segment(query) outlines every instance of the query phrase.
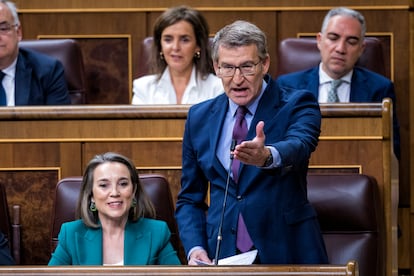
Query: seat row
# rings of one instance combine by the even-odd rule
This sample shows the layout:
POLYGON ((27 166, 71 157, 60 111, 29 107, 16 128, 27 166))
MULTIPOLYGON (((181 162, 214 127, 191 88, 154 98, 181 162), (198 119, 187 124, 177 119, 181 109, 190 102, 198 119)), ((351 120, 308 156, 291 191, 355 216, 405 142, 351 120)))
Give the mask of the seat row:
MULTIPOLYGON (((69 93, 73 104, 87 104, 87 78, 85 72, 85 66, 80 45, 73 39, 44 39, 40 40, 24 40, 20 42, 20 47, 27 48, 55 57, 62 62, 65 70, 65 76, 68 86, 69 93)), ((289 38, 282 41, 279 46, 277 71, 276 76, 283 74, 310 68, 317 65, 320 61, 320 55, 314 38, 289 38)), ((385 67, 385 60, 384 51, 380 40, 373 37, 368 37, 365 39, 366 45, 365 50, 356 65, 364 67, 390 78, 390 69, 385 67)), ((138 58, 137 77, 149 74, 149 59, 153 41, 152 37, 147 37, 142 40, 138 58)))
MULTIPOLYGON (((385 241, 384 214, 381 210, 378 186, 375 178, 361 174, 320 174, 314 173, 308 175, 308 196, 310 201, 316 209, 331 265, 346 265, 351 259, 358 263, 361 275, 383 275, 385 268, 385 241)), ((174 202, 168 181, 162 174, 140 174, 140 180, 155 206, 158 219, 166 221, 172 234, 171 241, 183 264, 186 262, 184 252, 180 243, 177 226, 174 216, 174 202)), ((57 239, 62 223, 75 219, 75 208, 81 185, 82 178, 78 176, 61 179, 57 184, 52 214, 50 248, 52 253, 58 243, 57 239)), ((0 227, 8 236, 11 241, 15 259, 19 260, 20 236, 19 221, 14 221, 14 232, 10 231, 11 225, 7 224, 0 227)), ((2 206, 0 216, 2 222, 9 222, 7 201, 4 189, 0 184, 0 198, 2 206)))

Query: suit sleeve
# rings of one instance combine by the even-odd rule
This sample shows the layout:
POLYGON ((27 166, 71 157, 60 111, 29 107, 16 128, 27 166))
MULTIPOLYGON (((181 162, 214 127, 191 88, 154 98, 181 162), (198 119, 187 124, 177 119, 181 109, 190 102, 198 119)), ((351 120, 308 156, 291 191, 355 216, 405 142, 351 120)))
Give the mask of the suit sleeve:
POLYGON ((144 76, 133 81, 133 90, 132 88, 133 95, 132 102, 130 102, 134 105, 147 104, 151 104, 149 95, 151 92, 149 85, 149 76, 144 76))
POLYGON ((207 209, 207 205, 205 203, 205 198, 207 193, 208 185, 207 179, 199 167, 195 149, 193 148, 191 136, 191 129, 198 129, 197 121, 202 121, 192 117, 193 113, 190 108, 187 119, 183 139, 182 162, 183 166, 182 166, 181 189, 179 193, 176 208, 176 217, 181 240, 185 250, 186 254, 195 246, 200 246, 207 249, 206 218, 205 213, 207 209))
MULTIPOLYGON (((276 148, 280 155, 282 164, 282 170, 284 169, 300 171, 307 167, 311 154, 316 148, 320 134, 321 120, 321 115, 319 105, 312 93, 302 90, 291 94, 287 103, 282 107, 288 111, 281 114, 289 114, 285 120, 277 120, 277 124, 285 124, 285 133, 282 140, 271 145, 276 148)), ((272 144, 271 137, 268 141, 272 144)))
POLYGON ((68 91, 68 89, 64 74, 64 70, 63 66, 60 61, 56 60, 50 71, 45 78, 43 85, 44 87, 44 92, 46 99, 46 105, 57 105, 70 104, 71 100, 68 91))
POLYGON ((13 265, 14 263, 14 261, 11 255, 10 249, 8 245, 8 240, 7 240, 2 232, 0 232, 0 265, 13 265))
POLYGON ((176 252, 173 247, 170 241, 171 234, 167 225, 167 224, 164 223, 162 227, 160 227, 160 231, 159 235, 161 240, 161 244, 160 246, 161 248, 158 255, 158 264, 163 265, 180 265, 181 263, 178 257, 176 252))
POLYGON ((64 265, 72 265, 72 259, 68 251, 68 243, 67 234, 68 233, 67 228, 65 224, 62 224, 62 226, 60 232, 58 236, 58 244, 55 250, 52 254, 51 258, 48 264, 49 266, 64 265))

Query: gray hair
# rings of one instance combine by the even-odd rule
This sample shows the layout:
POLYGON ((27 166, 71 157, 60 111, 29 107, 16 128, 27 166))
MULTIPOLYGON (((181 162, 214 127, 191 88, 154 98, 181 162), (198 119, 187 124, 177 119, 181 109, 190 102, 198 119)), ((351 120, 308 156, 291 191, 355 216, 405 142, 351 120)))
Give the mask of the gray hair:
POLYGON ((361 36, 362 40, 365 36, 366 30, 366 22, 364 17, 360 12, 344 7, 337 7, 339 8, 334 8, 329 11, 325 17, 322 24, 321 33, 324 33, 326 30, 330 19, 333 17, 338 15, 343 16, 350 17, 354 18, 358 20, 361 26, 361 36))
POLYGON ((13 2, 5 0, 1 0, 1 3, 5 4, 9 9, 13 17, 14 21, 13 23, 19 25, 20 25, 20 23, 19 19, 16 5, 13 2))
POLYGON ((224 27, 219 31, 216 34, 213 40, 212 49, 212 58, 214 62, 218 62, 219 57, 218 52, 219 47, 222 46, 227 48, 231 48, 251 45, 253 44, 257 46, 259 58, 263 60, 268 56, 267 39, 265 33, 261 30, 255 25, 251 23, 246 21, 238 20, 224 27))

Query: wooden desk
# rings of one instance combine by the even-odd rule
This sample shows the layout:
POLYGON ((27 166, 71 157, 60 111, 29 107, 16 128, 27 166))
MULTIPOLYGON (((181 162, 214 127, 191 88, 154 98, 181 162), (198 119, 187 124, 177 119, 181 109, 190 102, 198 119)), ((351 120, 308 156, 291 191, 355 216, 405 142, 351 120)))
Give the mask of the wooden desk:
POLYGON ((63 177, 82 175, 87 163, 96 154, 108 151, 115 151, 130 157, 142 171, 154 171, 165 174, 172 185, 172 193, 177 195, 181 170, 181 143, 188 106, 155 107, 140 107, 128 105, 120 106, 63 106, 0 108, 0 151, 3 155, 0 159, 0 180, 6 188, 9 204, 21 204, 22 240, 22 264, 46 264, 51 256, 48 247, 50 239, 50 217, 56 182, 63 177))
MULTIPOLYGON (((0 181, 5 184, 9 199, 9 204, 21 204, 23 264, 46 264, 49 259, 50 218, 55 186, 58 180, 63 177, 82 175, 87 162, 96 154, 108 151, 115 151, 130 157, 142 172, 162 173, 168 178, 175 201, 180 186, 181 166, 181 145, 188 106, 134 106, 128 105, 102 106, 61 106, 0 108, 0 152, 4 155, 0 159, 0 181)), ((398 170, 392 151, 392 115, 390 101, 385 101, 381 104, 349 104, 321 105, 323 120, 319 145, 311 157, 310 170, 320 172, 333 172, 362 173, 374 176, 378 180, 385 215, 386 229, 387 275, 397 275, 397 222, 398 200, 398 170)))
POLYGON ((304 276, 308 275, 321 276, 354 276, 358 275, 358 268, 355 262, 351 261, 344 265, 302 265, 304 266, 294 265, 289 266, 281 265, 265 266, 261 265, 247 266, 205 266, 201 267, 189 266, 136 266, 114 267, 90 266, 72 266, 50 267, 38 266, 16 267, 0 267, 0 274, 5 276, 24 275, 38 276, 55 275, 69 275, 73 276, 96 275, 133 276, 154 275, 177 276, 185 275, 202 276, 236 276, 240 275, 263 276, 304 276))

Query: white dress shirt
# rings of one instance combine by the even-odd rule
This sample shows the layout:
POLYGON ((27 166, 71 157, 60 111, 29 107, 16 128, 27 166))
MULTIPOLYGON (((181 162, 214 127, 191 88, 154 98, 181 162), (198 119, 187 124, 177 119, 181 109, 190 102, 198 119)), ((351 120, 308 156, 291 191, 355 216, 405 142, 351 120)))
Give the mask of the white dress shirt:
MULTIPOLYGON (((321 103, 327 103, 328 101, 328 93, 330 89, 331 85, 332 78, 327 75, 323 70, 322 68, 322 64, 320 64, 319 67, 319 85, 318 102, 321 103)), ((350 102, 350 87, 353 70, 352 70, 340 79, 344 80, 343 81, 339 87, 337 89, 337 93, 339 100, 339 102, 350 102)))
POLYGON ((6 105, 9 106, 15 106, 15 73, 16 69, 17 57, 14 62, 8 67, 2 70, 5 75, 2 81, 2 84, 4 88, 6 95, 6 105))
MULTIPOLYGON (((176 94, 171 79, 168 66, 164 71, 160 79, 157 82, 157 75, 152 75, 144 76, 133 81, 133 93, 132 104, 138 105, 141 104, 177 104, 176 94)), ((182 97, 182 104, 194 104, 214 97, 224 92, 221 79, 213 74, 209 74, 207 78, 203 80, 199 75, 196 79, 196 70, 194 65, 193 67, 191 77, 182 97)))

